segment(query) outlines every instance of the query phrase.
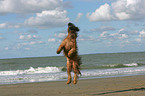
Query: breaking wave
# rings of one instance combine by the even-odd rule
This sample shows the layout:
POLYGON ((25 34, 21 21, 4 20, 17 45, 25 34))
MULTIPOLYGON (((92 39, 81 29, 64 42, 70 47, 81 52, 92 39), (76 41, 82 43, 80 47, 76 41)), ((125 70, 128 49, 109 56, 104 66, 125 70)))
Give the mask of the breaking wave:
POLYGON ((61 72, 63 69, 63 67, 40 67, 36 68, 30 67, 29 69, 23 70, 19 70, 5 71, 0 71, 0 76, 11 75, 16 75, 27 74, 31 74, 44 73, 52 73, 61 72))
POLYGON ((131 67, 135 67, 144 66, 145 64, 137 63, 132 63, 128 64, 111 64, 103 65, 99 64, 101 65, 91 66, 81 66, 82 69, 105 69, 116 68, 120 68, 131 67))

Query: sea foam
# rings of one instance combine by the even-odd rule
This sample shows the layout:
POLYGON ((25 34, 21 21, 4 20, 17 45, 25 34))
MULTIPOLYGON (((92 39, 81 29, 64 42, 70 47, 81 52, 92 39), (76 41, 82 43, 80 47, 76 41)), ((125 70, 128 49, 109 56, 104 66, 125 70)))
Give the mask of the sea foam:
POLYGON ((50 73, 61 72, 63 68, 64 67, 40 67, 36 68, 30 67, 29 69, 23 70, 19 70, 5 71, 0 71, 0 76, 11 75, 16 75, 27 74, 31 74, 44 73, 50 73))

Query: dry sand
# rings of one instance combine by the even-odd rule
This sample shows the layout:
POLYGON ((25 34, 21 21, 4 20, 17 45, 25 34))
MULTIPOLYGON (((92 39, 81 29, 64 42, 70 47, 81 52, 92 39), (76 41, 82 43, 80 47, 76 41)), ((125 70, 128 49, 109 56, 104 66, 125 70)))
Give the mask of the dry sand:
POLYGON ((78 84, 74 85, 73 83, 69 85, 67 85, 65 81, 49 82, 34 83, 20 84, 4 85, 0 85, 0 96, 145 96, 145 76, 143 75, 139 76, 135 76, 123 77, 103 78, 97 79, 83 80, 79 80, 78 84))

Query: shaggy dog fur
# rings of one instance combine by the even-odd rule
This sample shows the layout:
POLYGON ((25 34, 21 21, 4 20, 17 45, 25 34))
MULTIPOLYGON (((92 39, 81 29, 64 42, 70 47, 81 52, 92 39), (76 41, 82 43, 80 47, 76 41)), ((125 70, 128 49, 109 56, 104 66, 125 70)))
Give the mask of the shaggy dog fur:
POLYGON ((58 54, 63 50, 64 56, 66 57, 67 61, 67 67, 68 79, 67 84, 70 84, 71 82, 71 72, 72 68, 74 72, 74 76, 73 83, 76 84, 77 82, 77 78, 79 73, 81 76, 81 73, 79 69, 80 69, 81 61, 81 59, 78 55, 77 43, 76 39, 77 37, 77 33, 79 30, 80 29, 73 24, 72 23, 68 23, 68 33, 67 37, 63 40, 57 51, 57 55, 58 54))

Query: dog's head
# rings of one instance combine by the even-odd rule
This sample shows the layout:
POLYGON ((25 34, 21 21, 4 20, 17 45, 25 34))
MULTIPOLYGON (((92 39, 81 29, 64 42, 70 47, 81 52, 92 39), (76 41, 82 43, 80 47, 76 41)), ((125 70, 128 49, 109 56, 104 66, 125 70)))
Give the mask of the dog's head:
POLYGON ((78 32, 79 30, 78 26, 77 28, 73 23, 68 23, 68 31, 73 31, 78 32))

